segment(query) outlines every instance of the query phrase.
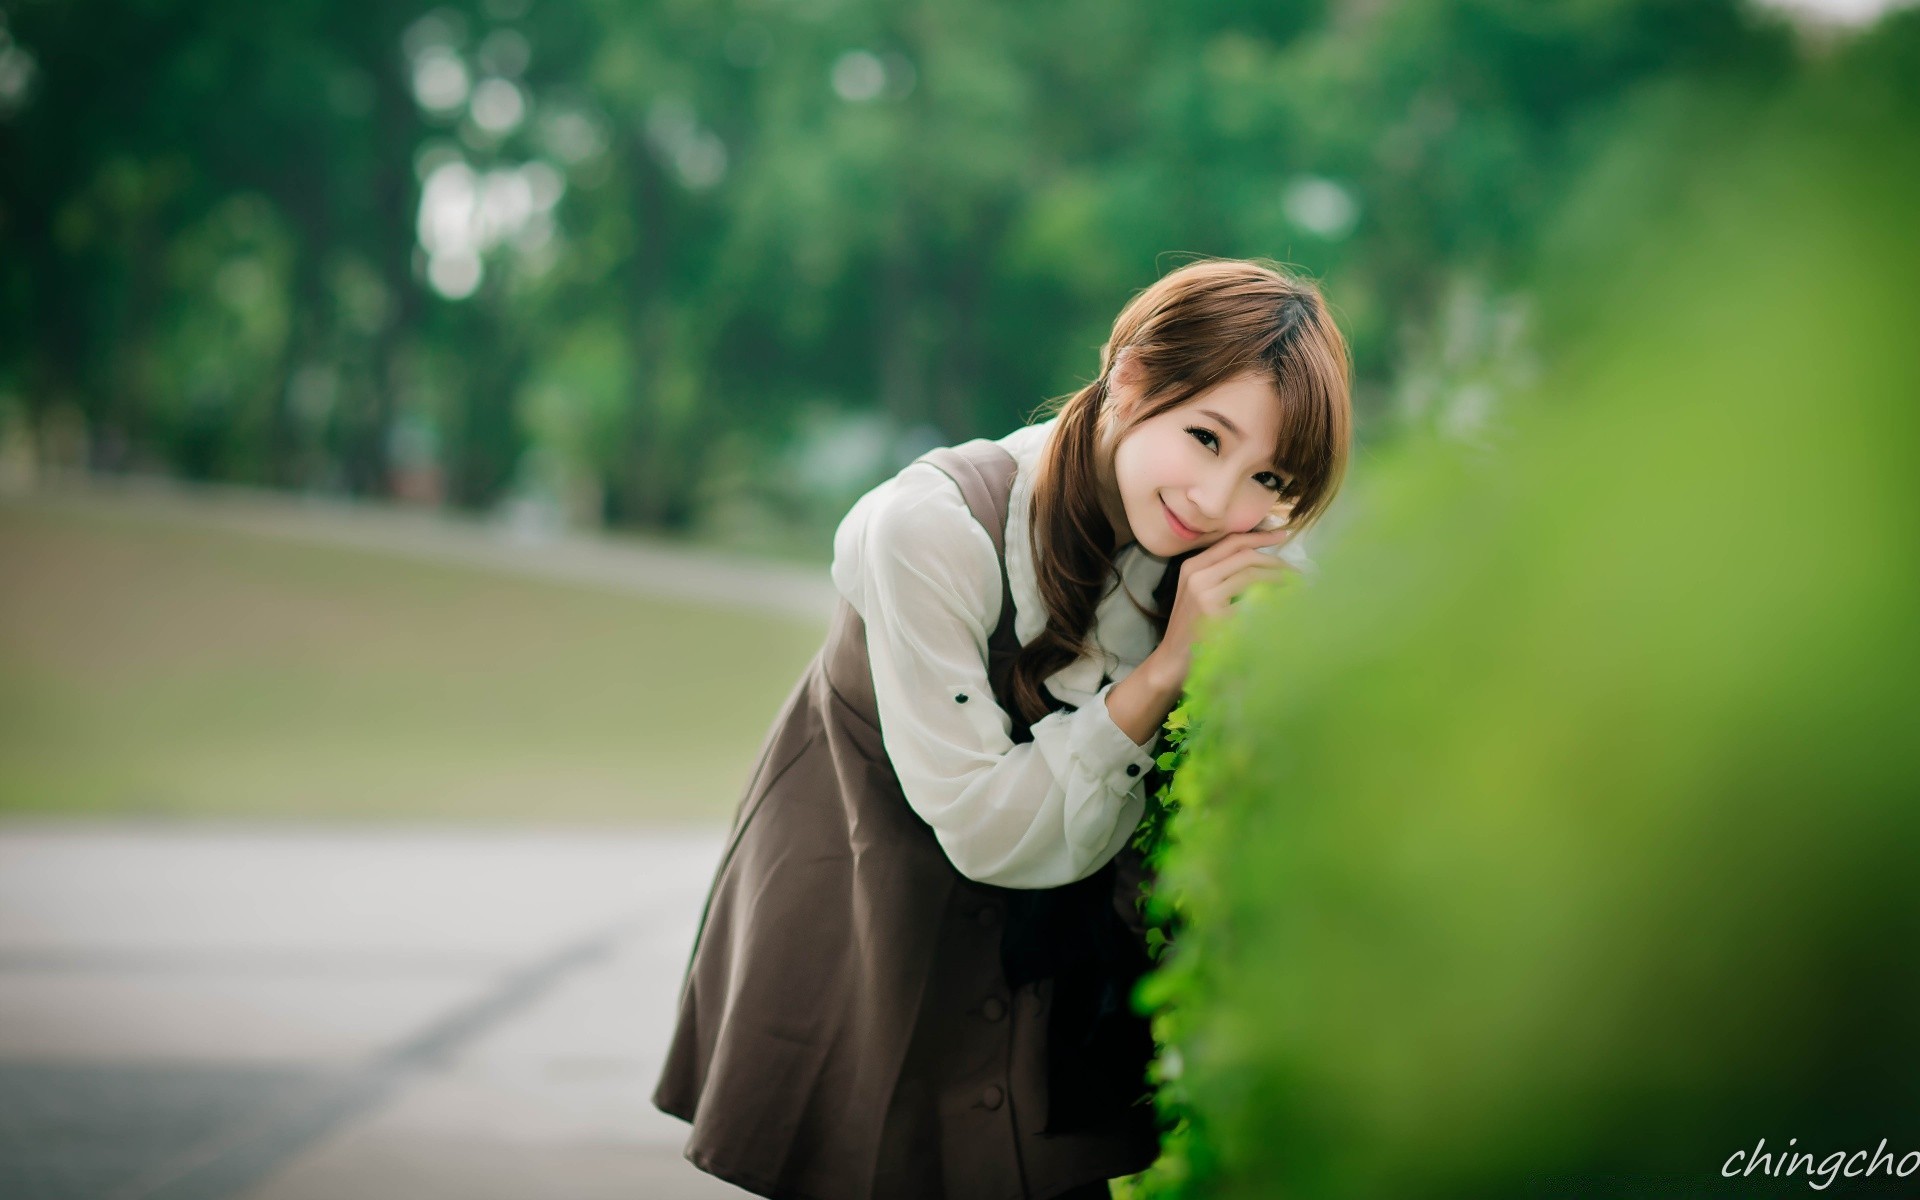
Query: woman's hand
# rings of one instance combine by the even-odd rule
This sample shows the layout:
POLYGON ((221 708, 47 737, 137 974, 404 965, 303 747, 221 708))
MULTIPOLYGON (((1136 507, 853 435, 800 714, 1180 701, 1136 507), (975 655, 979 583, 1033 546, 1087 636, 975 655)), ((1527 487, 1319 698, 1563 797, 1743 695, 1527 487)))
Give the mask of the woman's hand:
POLYGON ((1160 643, 1133 672, 1110 689, 1106 702, 1114 723, 1139 745, 1149 744, 1180 697, 1190 665, 1192 641, 1208 621, 1223 618, 1238 595, 1256 581, 1275 578, 1296 570, 1292 564, 1262 551, 1285 544, 1293 531, 1282 529, 1231 534, 1182 562, 1174 605, 1165 634, 1160 643))
POLYGON ((1238 595, 1256 581, 1277 579, 1298 571, 1293 564, 1261 550, 1282 545, 1292 536, 1292 529, 1232 533, 1188 559, 1181 565, 1176 597, 1164 638, 1141 667, 1151 669, 1165 687, 1183 688, 1191 663, 1191 651, 1194 638, 1202 634, 1208 622, 1225 618, 1238 595))

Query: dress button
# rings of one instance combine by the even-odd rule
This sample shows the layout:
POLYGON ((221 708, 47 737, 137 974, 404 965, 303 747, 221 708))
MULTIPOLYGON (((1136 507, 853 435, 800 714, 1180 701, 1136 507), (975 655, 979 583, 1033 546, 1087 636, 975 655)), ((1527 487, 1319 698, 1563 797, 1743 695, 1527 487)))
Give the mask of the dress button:
POLYGON ((1003 1001, 996 997, 989 997, 982 1005, 982 1014, 987 1021, 998 1021, 1005 1015, 1006 1007, 1003 1001))
POLYGON ((990 1110, 999 1108, 1003 1102, 1004 1094, 1001 1088, 997 1085, 990 1085, 984 1089, 981 1098, 981 1103, 990 1110))
POLYGON ((976 915, 979 923, 985 927, 993 927, 1000 921, 1000 912, 997 907, 989 906, 978 910, 976 915))
POLYGON ((1130 776, 1136 776, 1140 773, 1140 768, 1138 764, 1129 764, 1126 769, 1126 773, 1130 776))

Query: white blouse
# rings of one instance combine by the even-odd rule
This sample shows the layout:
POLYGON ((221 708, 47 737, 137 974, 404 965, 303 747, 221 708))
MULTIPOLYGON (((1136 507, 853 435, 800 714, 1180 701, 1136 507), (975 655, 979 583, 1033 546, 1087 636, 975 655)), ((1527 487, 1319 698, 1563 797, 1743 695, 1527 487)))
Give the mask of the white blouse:
MULTIPOLYGON (((983 883, 1030 889, 1062 886, 1090 875, 1126 846, 1145 809, 1145 785, 1153 743, 1141 747, 1115 724, 1105 704, 1107 695, 1158 643, 1152 626, 1114 585, 1118 581, 1147 608, 1168 563, 1131 543, 1116 555, 1116 574, 1097 609, 1090 652, 1045 681, 1053 695, 1076 709, 1052 712, 1033 724, 1031 743, 1013 743, 1010 716, 995 700, 986 670, 988 639, 1000 619, 1001 575, 990 537, 970 513, 957 484, 931 463, 914 463, 859 498, 836 530, 832 574, 836 587, 863 618, 884 745, 911 807, 931 828, 956 870, 983 883)), ((1015 459, 1005 546, 1008 582, 1015 607, 1014 632, 1024 646, 1046 625, 1029 542, 1033 474, 1058 418, 1018 429, 998 441, 1015 459)))

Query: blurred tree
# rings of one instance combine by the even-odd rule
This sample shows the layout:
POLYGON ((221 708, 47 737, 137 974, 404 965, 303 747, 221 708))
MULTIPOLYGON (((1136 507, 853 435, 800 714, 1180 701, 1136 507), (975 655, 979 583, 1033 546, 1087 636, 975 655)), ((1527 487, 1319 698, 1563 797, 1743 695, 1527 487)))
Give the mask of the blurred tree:
POLYGON ((1651 92, 1737 80, 1757 100, 1793 73, 1789 36, 1732 0, 1616 0, 1546 8, 1505 0, 1166 6, 1067 4, 1036 10, 993 0, 736 3, 480 0, 443 4, 108 0, 84 9, 32 0, 9 10, 9 49, 38 68, 0 113, 1 368, 37 419, 64 405, 85 413, 98 466, 143 465, 378 495, 431 458, 453 503, 484 508, 566 459, 569 479, 588 471, 608 520, 682 530, 701 529, 721 479, 758 492, 766 521, 796 510, 770 481, 803 415, 824 408, 874 413, 900 440, 884 471, 925 443, 1002 429, 1096 370, 1095 348, 1127 295, 1186 254, 1274 255, 1320 276, 1353 336, 1367 437, 1395 436, 1384 415, 1460 411, 1445 395, 1504 387, 1525 343, 1519 264, 1596 145, 1651 92), (237 203, 284 243, 273 256, 233 243, 231 253, 269 265, 260 312, 285 311, 276 342, 251 341, 218 372, 249 404, 193 410, 229 431, 178 436, 182 381, 229 309, 206 231, 237 203), (593 412, 594 448, 556 431, 555 405, 593 412), (559 361, 584 323, 595 332, 596 377, 559 361))

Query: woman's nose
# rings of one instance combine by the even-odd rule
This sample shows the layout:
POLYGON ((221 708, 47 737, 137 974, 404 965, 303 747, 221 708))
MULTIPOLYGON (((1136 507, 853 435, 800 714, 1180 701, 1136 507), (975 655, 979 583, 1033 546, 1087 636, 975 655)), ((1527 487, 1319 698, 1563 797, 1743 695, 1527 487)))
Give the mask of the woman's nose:
POLYGON ((1203 481, 1189 491, 1189 499, 1200 518, 1205 520, 1209 528, 1217 528, 1226 515, 1232 496, 1233 481, 1216 478, 1203 481))

